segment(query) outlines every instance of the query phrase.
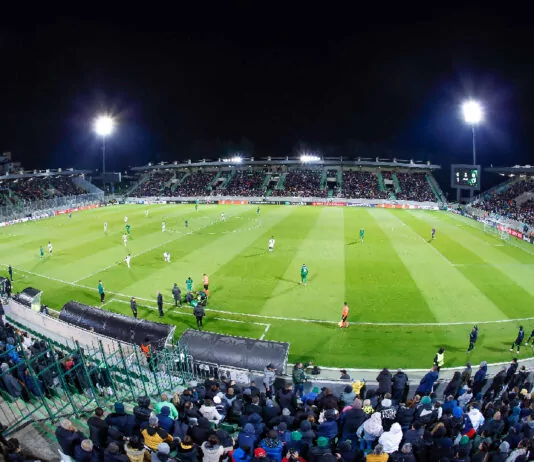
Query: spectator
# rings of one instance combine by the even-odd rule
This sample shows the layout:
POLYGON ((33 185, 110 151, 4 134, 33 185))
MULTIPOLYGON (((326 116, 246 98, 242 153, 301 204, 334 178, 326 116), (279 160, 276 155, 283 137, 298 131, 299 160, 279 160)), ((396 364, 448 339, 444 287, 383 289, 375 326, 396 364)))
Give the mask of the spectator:
POLYGON ((408 378, 402 369, 398 369, 396 373, 392 379, 392 401, 396 404, 403 400, 404 397, 407 392, 408 382, 408 378))
POLYGON ((120 445, 116 442, 110 442, 104 452, 103 461, 106 462, 127 462, 129 461, 128 457, 120 452, 120 445))
POLYGON ((94 416, 91 417, 86 421, 90 431, 90 438, 97 449, 104 448, 107 438, 108 424, 103 418, 104 410, 98 406, 95 410, 94 416))
POLYGON ((60 424, 57 428, 55 434, 62 452, 70 457, 74 457, 74 450, 77 445, 81 444, 82 441, 86 439, 84 435, 80 432, 72 425, 71 421, 67 419, 63 419, 60 424))
POLYGON ((198 448, 191 437, 192 436, 186 435, 179 444, 177 448, 176 460, 182 462, 198 462, 198 448))
POLYGON ((219 439, 214 435, 210 435, 207 440, 202 443, 201 447, 203 454, 202 462, 219 462, 221 457, 224 453, 224 448, 220 444, 219 439))
POLYGON ((74 457, 77 462, 99 462, 100 458, 99 452, 94 448, 92 439, 84 439, 80 445, 75 447, 74 453, 74 457))
POLYGON ((146 452, 142 438, 134 434, 124 445, 124 449, 127 456, 130 462, 144 462, 145 456, 146 456, 146 452))
POLYGON ((167 394, 165 394, 165 393, 161 395, 161 401, 155 404, 155 410, 156 414, 161 413, 162 407, 167 406, 169 410, 169 417, 174 420, 174 419, 178 418, 178 412, 176 408, 173 403, 169 401, 167 394))
POLYGON ((397 423, 393 423, 390 430, 383 433, 379 438, 379 442, 383 447, 384 452, 391 454, 398 451, 400 442, 401 442, 403 436, 401 426, 397 423))
POLYGON ((160 427, 162 428, 169 433, 171 433, 173 429, 174 424, 174 420, 170 417, 170 408, 166 405, 161 408, 161 412, 156 416, 158 419, 160 427))
POLYGON ((384 462, 388 461, 389 457, 389 455, 383 451, 383 448, 381 444, 377 444, 372 452, 366 456, 366 462, 384 462))
POLYGON ((169 433, 159 426, 159 422, 157 417, 151 416, 148 423, 148 427, 141 431, 144 441, 146 446, 152 450, 157 450, 159 444, 165 442, 172 443, 172 438, 169 433))
POLYGON ((382 396, 387 393, 391 393, 392 383, 392 376, 388 369, 384 368, 379 374, 376 379, 378 383, 378 388, 376 393, 382 396))
POLYGON ((418 387, 415 394, 425 395, 430 394, 433 388, 434 384, 438 378, 438 374, 437 367, 433 366, 431 370, 422 378, 418 387))
POLYGON ((123 404, 118 402, 119 403, 115 403, 114 408, 115 412, 107 415, 105 421, 109 426, 113 425, 122 433, 127 437, 132 436, 135 424, 135 420, 133 414, 126 414, 125 409, 123 404))
POLYGON ((267 457, 277 462, 280 462, 282 458, 282 452, 283 446, 282 442, 278 438, 278 433, 274 430, 270 430, 265 438, 261 440, 259 446, 266 451, 267 457))

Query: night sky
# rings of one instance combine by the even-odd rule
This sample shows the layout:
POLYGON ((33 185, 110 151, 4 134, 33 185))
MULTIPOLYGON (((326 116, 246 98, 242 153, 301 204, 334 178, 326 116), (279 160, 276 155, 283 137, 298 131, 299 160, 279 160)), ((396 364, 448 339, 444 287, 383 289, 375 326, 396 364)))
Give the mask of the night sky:
POLYGON ((108 170, 144 164, 149 161, 215 158, 240 151, 257 157, 294 155, 301 148, 320 152, 327 156, 411 158, 436 162, 446 167, 452 162, 471 162, 471 133, 460 117, 460 103, 470 95, 480 100, 486 108, 486 121, 478 130, 479 161, 488 166, 534 163, 534 66, 529 15, 524 12, 476 8, 455 10, 444 7, 393 10, 383 4, 377 11, 341 8, 323 3, 318 10, 255 4, 244 9, 214 9, 203 3, 198 11, 151 9, 149 3, 137 11, 132 5, 119 11, 94 9, 85 16, 25 16, 23 21, 0 22, 0 150, 9 152, 27 168, 66 167, 100 168, 99 142, 91 131, 92 117, 105 110, 117 116, 118 130, 108 142, 108 170))

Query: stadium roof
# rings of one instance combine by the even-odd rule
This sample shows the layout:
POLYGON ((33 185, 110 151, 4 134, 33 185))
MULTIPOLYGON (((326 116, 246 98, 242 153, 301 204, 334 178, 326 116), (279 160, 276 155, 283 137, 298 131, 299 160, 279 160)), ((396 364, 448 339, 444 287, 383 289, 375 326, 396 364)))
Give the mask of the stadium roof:
POLYGON ((10 173, 6 175, 0 176, 0 180, 15 179, 19 178, 40 177, 64 176, 69 175, 77 175, 88 174, 86 175, 93 173, 89 170, 79 170, 71 168, 67 169, 62 169, 60 168, 56 170, 49 169, 43 170, 26 170, 28 171, 20 170, 17 172, 10 173))
POLYGON ((522 166, 517 165, 510 167, 494 167, 492 166, 484 169, 484 171, 489 172, 496 173, 504 175, 515 175, 530 174, 534 174, 534 166, 528 165, 522 166))
MULTIPOLYGON (((409 160, 372 158, 362 158, 352 159, 340 157, 323 157, 312 160, 301 160, 301 158, 277 157, 255 158, 253 157, 247 158, 235 157, 225 159, 221 158, 216 160, 210 159, 205 159, 195 162, 189 160, 186 162, 161 162, 132 168, 133 171, 142 171, 166 168, 216 167, 233 167, 256 166, 281 165, 332 166, 343 166, 380 167, 407 168, 431 170, 440 169, 442 166, 426 162, 409 160)), ((307 156, 311 158, 315 156, 307 156)))

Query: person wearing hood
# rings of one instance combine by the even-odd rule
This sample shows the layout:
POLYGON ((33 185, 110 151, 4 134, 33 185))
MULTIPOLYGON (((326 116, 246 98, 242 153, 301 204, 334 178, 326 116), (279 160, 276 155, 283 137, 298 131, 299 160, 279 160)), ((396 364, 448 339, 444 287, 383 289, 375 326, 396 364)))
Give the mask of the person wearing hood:
POLYGON ((7 341, 6 347, 6 351, 11 362, 11 363, 16 364, 20 362, 21 361, 15 346, 15 342, 13 337, 8 337, 6 341, 7 341))
POLYGON ((258 437, 262 435, 264 431, 265 427, 265 425, 262 420, 260 415, 256 413, 252 414, 246 418, 246 423, 248 423, 252 424, 255 430, 255 432, 258 437))
POLYGON ((479 369, 476 373, 473 379, 473 387, 472 385, 473 394, 476 395, 481 391, 486 382, 487 368, 487 363, 486 361, 482 361, 480 365, 479 369))
POLYGON ((271 363, 264 367, 264 371, 263 384, 266 390, 266 396, 271 399, 273 395, 273 389, 276 377, 276 370, 271 363))
POLYGON ((448 396, 451 395, 454 397, 456 397, 460 388, 462 383, 462 379, 460 371, 456 371, 444 391, 444 396, 448 396))
POLYGON ((300 430, 299 430, 302 436, 302 443, 308 446, 311 446, 312 442, 316 439, 316 434, 312 427, 312 426, 310 422, 311 421, 305 420, 300 423, 300 430))
POLYGON ((362 410, 362 403, 360 399, 356 398, 353 402, 351 408, 342 413, 340 419, 340 423, 342 430, 342 440, 349 439, 356 439, 356 433, 358 429, 368 417, 366 413, 362 410))
POLYGON ((216 435, 210 435, 207 440, 202 443, 201 448, 203 455, 202 462, 219 462, 224 453, 224 448, 220 444, 219 440, 216 435))
POLYGON ((326 460, 326 457, 332 455, 328 438, 322 437, 317 438, 316 446, 313 446, 309 451, 307 459, 307 462, 320 462, 326 460))
POLYGON ((455 400, 453 395, 452 394, 450 395, 444 394, 444 398, 446 395, 446 398, 442 406, 442 410, 444 414, 450 414, 452 411, 458 404, 457 400, 455 400))
MULTIPOLYGON (((380 413, 381 413, 382 423, 384 431, 388 431, 395 420, 396 416, 396 409, 393 407, 392 402, 389 398, 382 399, 380 413)), ((388 396, 390 395, 385 395, 388 396)))
POLYGON ((278 436, 278 438, 284 445, 291 440, 291 433, 292 432, 288 431, 288 427, 286 423, 285 422, 281 422, 274 428, 277 432, 278 436))
POLYGON ((169 409, 169 417, 174 420, 178 418, 179 414, 178 411, 173 403, 169 401, 167 394, 163 393, 161 396, 161 401, 157 402, 154 409, 156 414, 161 413, 162 408, 166 405, 169 409))
POLYGON ((351 385, 347 385, 341 393, 339 399, 343 408, 347 407, 348 406, 352 406, 353 403, 356 398, 356 394, 355 394, 351 385))
POLYGON ((416 462, 416 459, 413 451, 413 447, 411 443, 404 443, 401 449, 400 454, 398 457, 398 462, 416 462))
POLYGON ((231 457, 231 461, 234 462, 249 462, 251 459, 252 455, 252 451, 250 447, 248 446, 242 447, 244 448, 239 447, 232 452, 231 457))
POLYGON ((401 427, 398 423, 393 423, 390 430, 383 433, 379 438, 379 442, 383 447, 384 452, 391 454, 398 451, 400 443, 402 439, 403 435, 401 427))
POLYGON ((156 416, 158 419, 160 427, 162 428, 169 433, 171 433, 173 429, 174 424, 174 420, 170 417, 170 408, 167 406, 163 406, 160 413, 156 416))
POLYGON ((125 413, 125 409, 123 403, 117 402, 114 406, 115 412, 107 415, 104 421, 110 426, 114 426, 118 428, 121 433, 128 437, 132 436, 135 423, 135 419, 133 415, 125 413))
POLYGON ((276 430, 270 430, 265 438, 261 440, 259 446, 266 451, 267 457, 277 462, 280 462, 282 458, 283 443, 278 439, 278 435, 276 430))
POLYGON ((376 412, 371 415, 371 417, 363 423, 357 431, 357 435, 360 439, 360 450, 370 450, 375 440, 382 435, 383 431, 381 416, 380 412, 376 412))
POLYGON ((253 448, 258 440, 258 436, 256 434, 254 426, 250 423, 247 423, 243 428, 243 430, 239 433, 237 441, 239 447, 243 449, 245 447, 253 448))
POLYGON ((262 414, 264 421, 269 422, 270 420, 275 418, 281 415, 281 410, 279 406, 271 399, 266 399, 266 400, 262 410, 262 414))
POLYGON ((233 439, 227 431, 220 429, 219 429, 215 431, 215 434, 219 440, 220 444, 223 448, 224 449, 224 453, 226 454, 232 451, 235 443, 234 439, 233 439))
POLYGON ((416 391, 416 394, 421 395, 421 396, 431 394, 434 384, 438 379, 439 375, 438 371, 437 366, 434 365, 428 373, 422 378, 416 391))
POLYGON ((504 441, 500 444, 499 448, 499 452, 493 455, 491 461, 494 462, 506 462, 510 454, 510 446, 508 442, 504 441))
POLYGON ((176 460, 180 462, 198 462, 198 447, 194 442, 192 437, 186 434, 181 440, 177 447, 176 460))
POLYGON ((10 371, 9 365, 6 363, 2 363, 0 367, 2 374, 2 380, 6 390, 11 396, 17 399, 22 395, 22 388, 21 384, 17 381, 10 371))
POLYGON ((153 451, 157 450, 159 444, 165 442, 172 443, 172 436, 165 430, 159 425, 159 421, 157 417, 153 416, 149 417, 148 428, 143 429, 141 433, 144 439, 145 445, 153 451))
POLYGON ((339 431, 337 420, 337 410, 333 409, 329 409, 324 412, 324 421, 318 426, 317 433, 318 437, 325 437, 330 440, 336 437, 339 431))
POLYGON ((404 371, 399 368, 395 374, 392 379, 392 401, 396 404, 402 401, 404 396, 407 391, 408 381, 408 377, 404 371))
POLYGON ((378 383, 378 388, 376 394, 381 396, 387 393, 391 393, 392 385, 392 376, 390 372, 387 368, 384 368, 379 374, 376 379, 378 383))

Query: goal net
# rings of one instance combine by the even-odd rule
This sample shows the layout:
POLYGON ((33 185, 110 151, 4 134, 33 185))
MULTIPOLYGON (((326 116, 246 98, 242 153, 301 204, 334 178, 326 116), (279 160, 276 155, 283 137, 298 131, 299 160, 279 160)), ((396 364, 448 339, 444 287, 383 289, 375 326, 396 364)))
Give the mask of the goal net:
POLYGON ((510 238, 510 227, 504 222, 496 220, 489 219, 485 219, 483 223, 484 223, 484 232, 492 235, 504 241, 508 241, 510 238))

